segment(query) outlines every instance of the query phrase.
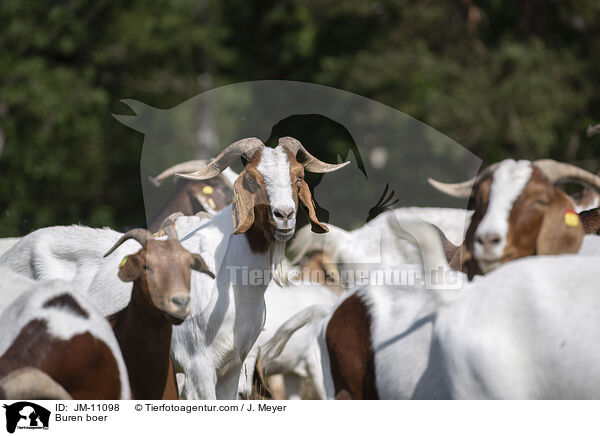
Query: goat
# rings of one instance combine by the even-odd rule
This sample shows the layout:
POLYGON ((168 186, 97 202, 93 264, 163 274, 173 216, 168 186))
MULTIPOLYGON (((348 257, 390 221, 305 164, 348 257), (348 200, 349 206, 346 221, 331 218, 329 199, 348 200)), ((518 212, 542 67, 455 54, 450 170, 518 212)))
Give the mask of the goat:
POLYGON ((179 399, 171 360, 169 354, 171 342, 172 326, 181 324, 190 311, 190 287, 191 271, 195 270, 214 277, 199 254, 193 254, 183 248, 172 228, 167 228, 169 239, 160 241, 153 238, 151 233, 144 229, 133 229, 122 236, 104 256, 108 256, 127 240, 132 239, 140 243, 143 247, 136 253, 125 257, 119 266, 118 277, 124 282, 133 282, 130 302, 126 307, 108 318, 111 324, 126 363, 133 399, 179 399))
MULTIPOLYGON (((234 183, 234 203, 210 219, 200 216, 180 217, 174 222, 182 244, 190 252, 201 254, 211 270, 217 272, 216 280, 192 273, 191 286, 191 315, 180 325, 173 328, 171 354, 181 382, 181 395, 186 398, 220 398, 235 399, 242 364, 260 332, 264 316, 264 292, 271 277, 263 276, 258 284, 254 281, 244 282, 244 271, 272 272, 275 279, 284 279, 283 265, 285 242, 293 236, 298 202, 302 204, 312 223, 313 231, 326 232, 328 227, 318 221, 309 188, 303 178, 304 171, 327 172, 338 170, 348 163, 332 165, 324 163, 310 155, 299 142, 292 138, 280 138, 278 147, 271 149, 255 138, 247 138, 230 145, 214 160, 201 170, 183 177, 202 180, 216 176, 240 156, 248 160, 245 168, 234 183)), ((108 316, 121 310, 129 303, 131 291, 114 277, 115 263, 110 259, 99 264, 96 259, 100 247, 107 247, 108 233, 103 234, 101 230, 90 229, 85 239, 92 241, 82 251, 91 250, 89 257, 93 266, 82 268, 79 262, 68 263, 67 274, 77 276, 82 270, 86 277, 80 280, 90 283, 88 294, 103 315, 108 316)), ((77 258, 75 243, 61 248, 61 253, 68 252, 70 257, 77 258)), ((118 251, 119 256, 132 253, 132 246, 125 243, 118 251)), ((0 261, 11 261, 4 256, 0 261)))
POLYGON ((32 367, 24 367, 11 372, 0 380, 0 400, 69 400, 74 399, 59 384, 42 371, 32 367))
POLYGON ((181 326, 174 329, 172 353, 177 365, 185 375, 182 393, 185 398, 236 398, 239 378, 243 362, 260 333, 265 313, 263 295, 269 281, 262 277, 259 284, 243 281, 244 270, 263 272, 271 268, 275 280, 284 281, 282 267, 285 242, 293 237, 298 200, 310 218, 313 231, 322 233, 329 229, 318 221, 309 188, 303 179, 304 171, 324 173, 334 171, 346 166, 348 162, 335 165, 326 164, 313 157, 296 139, 286 137, 280 138, 278 147, 271 149, 255 138, 241 140, 231 145, 206 167, 184 177, 194 179, 212 178, 229 166, 237 157, 242 156, 248 161, 245 168, 235 181, 233 207, 225 209, 210 220, 200 223, 192 217, 181 217, 174 223, 186 246, 207 247, 206 260, 214 263, 214 270, 218 271, 216 283, 203 284, 198 281, 192 287, 192 315, 181 326), (199 336, 204 339, 191 342, 189 338, 199 336))
POLYGON ((511 260, 532 255, 575 253, 579 250, 584 233, 584 229, 569 197, 554 185, 559 182, 574 181, 600 191, 600 177, 574 166, 550 160, 518 161, 508 159, 488 167, 477 176, 465 182, 448 184, 429 179, 429 183, 440 191, 452 196, 474 200, 474 212, 463 243, 460 249, 463 257, 461 267, 471 279, 475 274, 486 273, 511 260))
MULTIPOLYGON (((173 213, 180 212, 187 216, 194 215, 199 212, 205 211, 212 215, 232 203, 233 183, 238 175, 228 168, 221 174, 213 178, 201 181, 178 180, 171 196, 148 222, 148 229, 152 232, 156 232, 167 217, 173 213)), ((207 164, 202 159, 178 164, 167 169, 157 176, 149 179, 158 188, 164 180, 173 176, 178 172, 189 172, 207 164)))
MULTIPOLYGON (((350 294, 328 317, 296 317, 295 325, 318 322, 321 327, 319 346, 328 398, 351 399, 493 399, 579 399, 600 397, 600 353, 593 345, 600 332, 600 296, 595 288, 600 275, 597 266, 597 258, 577 255, 523 257, 507 264, 472 282, 464 280, 459 288, 430 290, 418 283, 404 289, 369 286, 350 294)), ((417 266, 424 272, 441 271, 441 276, 459 278, 462 274, 449 268, 437 231, 428 224, 404 219, 396 224, 408 240, 416 241, 422 252, 424 262, 417 266)))
POLYGON ((445 239, 448 255, 454 255, 455 245, 462 243, 465 226, 472 212, 460 209, 407 207, 395 209, 381 214, 365 225, 351 232, 329 225, 331 232, 325 235, 311 234, 307 227, 300 229, 289 250, 293 257, 292 264, 300 264, 303 269, 323 267, 328 281, 327 285, 333 288, 341 283, 344 288, 353 287, 355 273, 360 270, 383 270, 397 267, 398 265, 419 262, 419 253, 412 244, 397 237, 389 222, 390 217, 420 218, 435 225, 443 230, 442 234, 447 235, 450 240, 445 239), (323 255, 325 262, 319 260, 323 255))
POLYGON ((95 229, 77 225, 71 226, 56 226, 38 229, 25 236, 16 244, 0 257, 0 265, 32 279, 39 280, 51 280, 58 279, 68 281, 76 280, 81 289, 87 289, 103 260, 103 255, 122 234, 110 229, 95 229))
POLYGON ((106 399, 130 399, 130 391, 127 372, 119 346, 108 323, 85 298, 73 290, 73 286, 63 281, 55 280, 37 283, 30 289, 20 294, 0 315, 0 330, 3 334, 0 338, 0 378, 8 377, 14 371, 27 367, 34 367, 48 375, 73 398, 79 400, 106 399))
POLYGON ((319 285, 304 283, 289 287, 282 287, 271 281, 265 293, 265 300, 267 311, 266 321, 262 331, 247 357, 245 361, 240 379, 238 393, 243 398, 250 398, 254 377, 254 371, 258 356, 261 356, 262 371, 265 376, 283 374, 286 395, 288 399, 301 399, 300 392, 300 386, 302 379, 308 378, 313 384, 319 398, 324 399, 325 393, 321 377, 320 360, 316 358, 317 345, 317 331, 305 328, 295 333, 280 354, 275 359, 265 359, 261 349, 273 336, 279 327, 286 321, 298 312, 310 306, 317 306, 326 312, 337 303, 338 297, 327 288, 319 285))

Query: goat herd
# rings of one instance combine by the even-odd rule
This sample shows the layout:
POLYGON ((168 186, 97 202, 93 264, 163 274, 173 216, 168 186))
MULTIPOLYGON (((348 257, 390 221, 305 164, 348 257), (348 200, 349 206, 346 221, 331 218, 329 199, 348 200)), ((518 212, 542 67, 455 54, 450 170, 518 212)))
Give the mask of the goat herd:
POLYGON ((349 231, 319 223, 304 172, 323 173, 339 170, 347 164, 327 164, 314 157, 295 138, 283 137, 274 149, 251 137, 232 143, 210 163, 195 161, 175 165, 155 179, 156 183, 175 175, 181 178, 176 195, 145 228, 125 232, 76 226, 59 226, 39 229, 23 237, 0 240, 0 399, 253 399, 276 374, 282 375, 287 399, 302 399, 302 386, 310 382, 316 399, 493 399, 600 398, 600 259, 599 177, 577 167, 549 160, 531 162, 507 160, 491 165, 470 181, 449 184, 429 179, 431 186, 453 197, 469 198, 473 210, 430 208, 400 208, 383 212, 363 227, 349 231), (298 231, 288 251, 295 259, 285 258, 286 242, 294 236, 299 203, 311 221, 298 231), (569 196, 555 185, 567 181, 584 185, 582 192, 569 196), (239 176, 228 168, 241 155, 247 162, 239 176))

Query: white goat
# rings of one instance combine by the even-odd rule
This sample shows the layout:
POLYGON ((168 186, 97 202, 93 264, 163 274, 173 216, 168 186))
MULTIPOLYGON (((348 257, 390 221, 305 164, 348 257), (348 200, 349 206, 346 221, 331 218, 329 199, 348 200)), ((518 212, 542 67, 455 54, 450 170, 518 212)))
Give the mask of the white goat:
MULTIPOLYGON (((515 399, 538 398, 600 398, 600 353, 594 345, 600 332, 600 294, 596 291, 599 278, 598 258, 572 255, 530 257, 511 262, 472 282, 464 280, 459 290, 426 290, 419 286, 397 289, 368 287, 347 298, 329 320, 322 322, 321 351, 328 397, 377 398, 498 398, 515 399), (359 374, 346 367, 336 343, 341 338, 332 324, 337 322, 336 315, 353 297, 355 313, 367 313, 366 317, 355 316, 357 326, 367 333, 370 350, 354 357, 363 359, 365 372, 359 374), (370 357, 375 365, 369 367, 370 357)), ((437 232, 424 223, 403 220, 398 224, 407 239, 415 238, 422 252, 426 271, 442 271, 446 277, 461 277, 447 265, 437 232)), ((345 323, 345 330, 350 333, 358 328, 345 323)), ((353 347, 344 341, 344 347, 351 352, 353 347)))
POLYGON ((313 201, 308 186, 303 179, 304 170, 314 172, 330 172, 341 168, 347 164, 331 165, 319 161, 308 153, 300 143, 292 138, 281 138, 276 149, 267 148, 257 139, 242 140, 230 146, 205 168, 187 177, 201 179, 211 177, 223 170, 238 156, 244 155, 249 162, 234 184, 234 204, 232 208, 226 208, 210 220, 199 223, 194 217, 181 217, 175 223, 183 245, 191 251, 200 249, 210 268, 217 273, 216 283, 199 278, 192 281, 192 303, 191 316, 173 332, 172 353, 178 371, 185 374, 182 396, 186 398, 236 398, 242 364, 259 335, 265 316, 263 295, 269 282, 263 277, 254 282, 252 274, 271 270, 276 278, 282 278, 285 242, 293 236, 298 199, 302 204, 312 221, 313 231, 328 231, 316 218, 313 201))
POLYGON ((277 330, 290 318, 302 310, 312 306, 318 306, 326 315, 337 303, 340 298, 327 288, 319 285, 303 283, 294 286, 282 287, 272 281, 265 292, 266 320, 263 329, 245 361, 240 379, 238 393, 244 398, 249 398, 252 391, 253 377, 257 359, 260 352, 262 368, 265 376, 283 374, 284 384, 287 398, 291 400, 301 399, 300 388, 302 379, 308 378, 313 384, 319 397, 324 400, 325 396, 317 344, 318 330, 305 327, 294 333, 279 355, 273 359, 266 359, 261 352, 262 347, 271 339, 277 330))

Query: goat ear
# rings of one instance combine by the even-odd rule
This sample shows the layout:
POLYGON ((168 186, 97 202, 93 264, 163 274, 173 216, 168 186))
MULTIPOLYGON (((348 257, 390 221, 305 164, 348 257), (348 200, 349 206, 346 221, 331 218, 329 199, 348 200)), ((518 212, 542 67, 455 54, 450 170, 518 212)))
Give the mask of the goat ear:
POLYGON ((240 234, 245 232, 254 224, 254 196, 244 182, 246 175, 244 170, 234 183, 233 192, 233 202, 232 215, 234 227, 234 234, 240 234))
POLYGON ((215 277, 214 273, 210 270, 208 266, 203 259, 200 254, 193 254, 192 257, 192 269, 206 274, 212 278, 214 279, 215 277))
POLYGON ((124 257, 119 267, 118 277, 124 282, 130 282, 134 281, 140 277, 142 273, 142 267, 139 258, 133 255, 124 257))
POLYGON ((540 255, 568 253, 577 253, 583 240, 584 230, 578 215, 573 209, 573 205, 566 195, 557 189, 555 194, 557 197, 550 204, 549 208, 544 214, 541 226, 536 242, 536 253, 540 255))
POLYGON ((328 227, 318 221, 315 211, 315 207, 313 199, 311 195, 310 190, 306 182, 302 179, 300 186, 298 196, 305 211, 308 215, 311 222, 311 228, 313 232, 318 233, 324 233, 328 232, 328 227))

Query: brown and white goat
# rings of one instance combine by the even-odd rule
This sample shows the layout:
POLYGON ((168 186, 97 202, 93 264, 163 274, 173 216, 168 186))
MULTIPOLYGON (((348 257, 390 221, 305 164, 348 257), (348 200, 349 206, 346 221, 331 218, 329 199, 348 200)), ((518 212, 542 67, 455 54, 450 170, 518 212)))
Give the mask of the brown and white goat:
POLYGON ((474 203, 474 212, 460 251, 461 260, 455 255, 451 262, 452 267, 463 269, 471 277, 476 274, 486 273, 511 260, 532 255, 577 253, 581 245, 584 233, 584 229, 571 199, 554 184, 561 182, 571 181, 583 184, 600 192, 600 177, 574 166, 550 160, 526 161, 516 161, 509 159, 490 166, 474 178, 461 183, 447 184, 430 179, 430 183, 437 189, 449 195, 460 198, 470 198, 474 203))
POLYGON ((0 315, 0 377, 5 396, 23 398, 28 396, 40 398, 46 395, 58 398, 64 398, 64 392, 55 385, 62 387, 74 400, 113 400, 130 398, 130 390, 127 372, 120 349, 109 324, 86 299, 72 289, 69 283, 56 280, 36 284, 30 289, 20 294, 0 315), (46 394, 33 388, 17 393, 15 383, 19 380, 24 380, 24 374, 15 371, 32 367, 42 372, 54 381, 53 388, 46 394), (20 376, 15 381, 15 374, 20 376))
POLYGON ((191 316, 180 326, 173 330, 172 354, 177 366, 186 375, 181 395, 189 399, 236 399, 241 367, 261 331, 265 315, 264 292, 272 276, 263 273, 270 270, 275 278, 285 279, 283 268, 285 244, 294 234, 298 207, 302 206, 308 214, 313 231, 323 233, 329 229, 317 219, 310 190, 304 179, 304 171, 326 173, 340 169, 347 164, 327 164, 312 156, 299 141, 289 137, 283 137, 276 148, 268 148, 257 138, 246 138, 231 144, 205 167, 194 173, 179 176, 194 180, 204 180, 217 176, 241 156, 246 162, 245 168, 235 180, 233 205, 204 222, 193 217, 181 217, 176 222, 177 230, 185 239, 186 247, 199 247, 207 260, 217 273, 217 281, 208 283, 203 277, 194 282, 191 316), (244 271, 259 272, 260 279, 243 280, 244 271))
POLYGON ((167 227, 167 240, 155 240, 150 232, 144 229, 134 229, 123 235, 105 255, 109 255, 127 240, 134 239, 143 246, 137 253, 125 257, 120 265, 118 275, 123 282, 134 282, 130 303, 122 310, 108 318, 112 326, 123 355, 129 376, 132 394, 134 399, 178 399, 178 392, 171 360, 169 355, 171 342, 172 326, 181 324, 190 312, 190 283, 192 269, 215 277, 199 254, 192 254, 181 246, 173 227, 167 227))
MULTIPOLYGON (((147 228, 152 232, 156 232, 167 217, 173 213, 180 212, 184 215, 190 216, 202 211, 213 214, 231 204, 233 197, 233 188, 227 176, 220 174, 217 176, 203 181, 177 180, 173 193, 148 222, 147 228)), ((175 165, 165 170, 156 177, 149 178, 155 186, 159 187, 162 181, 173 176, 178 172, 191 171, 207 164, 202 160, 195 160, 175 165)))

